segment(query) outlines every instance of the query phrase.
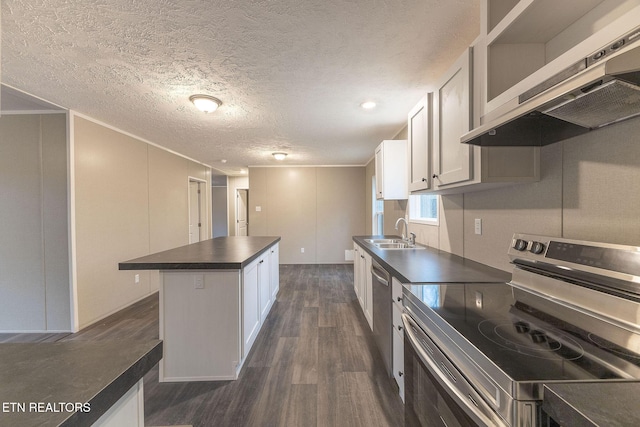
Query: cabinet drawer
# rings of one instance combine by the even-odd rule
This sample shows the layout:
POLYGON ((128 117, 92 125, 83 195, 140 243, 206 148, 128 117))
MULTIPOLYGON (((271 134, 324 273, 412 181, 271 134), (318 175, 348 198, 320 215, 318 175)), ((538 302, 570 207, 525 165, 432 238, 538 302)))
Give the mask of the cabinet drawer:
POLYGON ((396 331, 392 333, 393 339, 393 376, 399 388, 399 394, 403 402, 405 401, 404 378, 404 337, 402 332, 398 332, 396 328, 396 331))

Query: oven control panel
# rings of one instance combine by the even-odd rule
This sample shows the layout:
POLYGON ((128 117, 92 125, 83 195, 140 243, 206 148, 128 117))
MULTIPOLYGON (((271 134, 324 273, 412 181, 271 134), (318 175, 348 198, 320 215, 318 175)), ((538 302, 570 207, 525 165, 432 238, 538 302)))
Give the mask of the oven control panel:
POLYGON ((524 236, 520 236, 518 237, 514 237, 512 241, 511 249, 521 253, 524 252, 529 252, 535 255, 543 255, 548 246, 548 240, 538 241, 542 239, 536 238, 539 240, 530 240, 524 236))
POLYGON ((542 262, 559 266, 563 266, 586 271, 596 271, 600 274, 610 275, 606 272, 620 273, 640 277, 640 247, 584 241, 527 234, 514 234, 508 253, 511 260, 522 260, 532 262, 542 262))

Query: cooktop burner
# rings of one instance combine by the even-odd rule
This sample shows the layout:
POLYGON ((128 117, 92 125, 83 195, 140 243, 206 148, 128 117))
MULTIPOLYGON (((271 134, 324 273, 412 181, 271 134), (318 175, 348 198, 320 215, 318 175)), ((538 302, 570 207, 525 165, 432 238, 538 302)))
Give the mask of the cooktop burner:
POLYGON ((523 321, 507 322, 503 320, 488 319, 481 321, 478 325, 478 329, 483 336, 494 343, 508 350, 536 358, 573 360, 581 358, 584 354, 584 349, 576 340, 565 334, 551 336, 545 331, 538 329, 532 329, 531 325, 523 321))

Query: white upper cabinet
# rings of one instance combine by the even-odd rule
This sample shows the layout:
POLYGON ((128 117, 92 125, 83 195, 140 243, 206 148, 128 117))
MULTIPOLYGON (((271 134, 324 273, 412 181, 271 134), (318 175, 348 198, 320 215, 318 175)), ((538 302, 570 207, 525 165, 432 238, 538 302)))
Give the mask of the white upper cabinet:
POLYGON ((407 169, 407 140, 385 140, 375 149, 376 198, 388 200, 403 200, 408 198, 407 169))
POLYGON ((519 105, 517 99, 520 94, 597 52, 640 25, 640 0, 482 0, 482 27, 486 42, 486 75, 483 112, 483 122, 495 119, 519 105))
POLYGON ((434 111, 433 120, 433 174, 434 186, 441 186, 466 181, 472 178, 472 147, 466 144, 460 144, 460 137, 471 129, 471 62, 472 48, 468 48, 440 80, 433 98, 434 111))
POLYGON ((482 190, 517 183, 539 181, 539 147, 480 147, 460 143, 460 137, 474 127, 480 124, 480 112, 482 108, 484 82, 485 78, 484 38, 480 37, 472 48, 467 49, 441 78, 432 96, 428 96, 409 113, 408 130, 411 152, 408 166, 412 169, 410 188, 412 192, 442 194, 450 194, 482 190), (427 127, 419 127, 426 121, 418 115, 422 112, 432 111, 432 120, 426 119, 427 127), (429 171, 426 182, 414 178, 425 172, 429 171), (426 141, 426 149, 413 141, 426 141), (415 129, 426 129, 422 136, 415 129), (432 137, 428 130, 432 126, 432 137), (414 171, 422 171, 414 175, 414 171), (420 147, 414 150, 413 146, 420 147), (421 158, 424 163, 420 165, 421 158))
POLYGON ((431 117, 432 94, 426 94, 420 101, 408 114, 408 139, 409 161, 408 165, 409 169, 409 191, 414 191, 427 190, 431 188, 431 155, 430 151, 431 125, 431 117))

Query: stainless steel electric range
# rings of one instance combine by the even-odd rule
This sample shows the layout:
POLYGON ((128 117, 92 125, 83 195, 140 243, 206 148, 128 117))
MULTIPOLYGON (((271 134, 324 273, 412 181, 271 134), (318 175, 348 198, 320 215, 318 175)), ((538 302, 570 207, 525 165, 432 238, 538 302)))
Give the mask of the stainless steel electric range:
POLYGON ((640 247, 635 247, 521 234, 515 234, 508 253, 514 267, 510 283, 413 284, 403 286, 405 341, 405 418, 407 426, 545 426, 554 424, 541 410, 544 384, 561 382, 602 381, 640 381, 640 247))

